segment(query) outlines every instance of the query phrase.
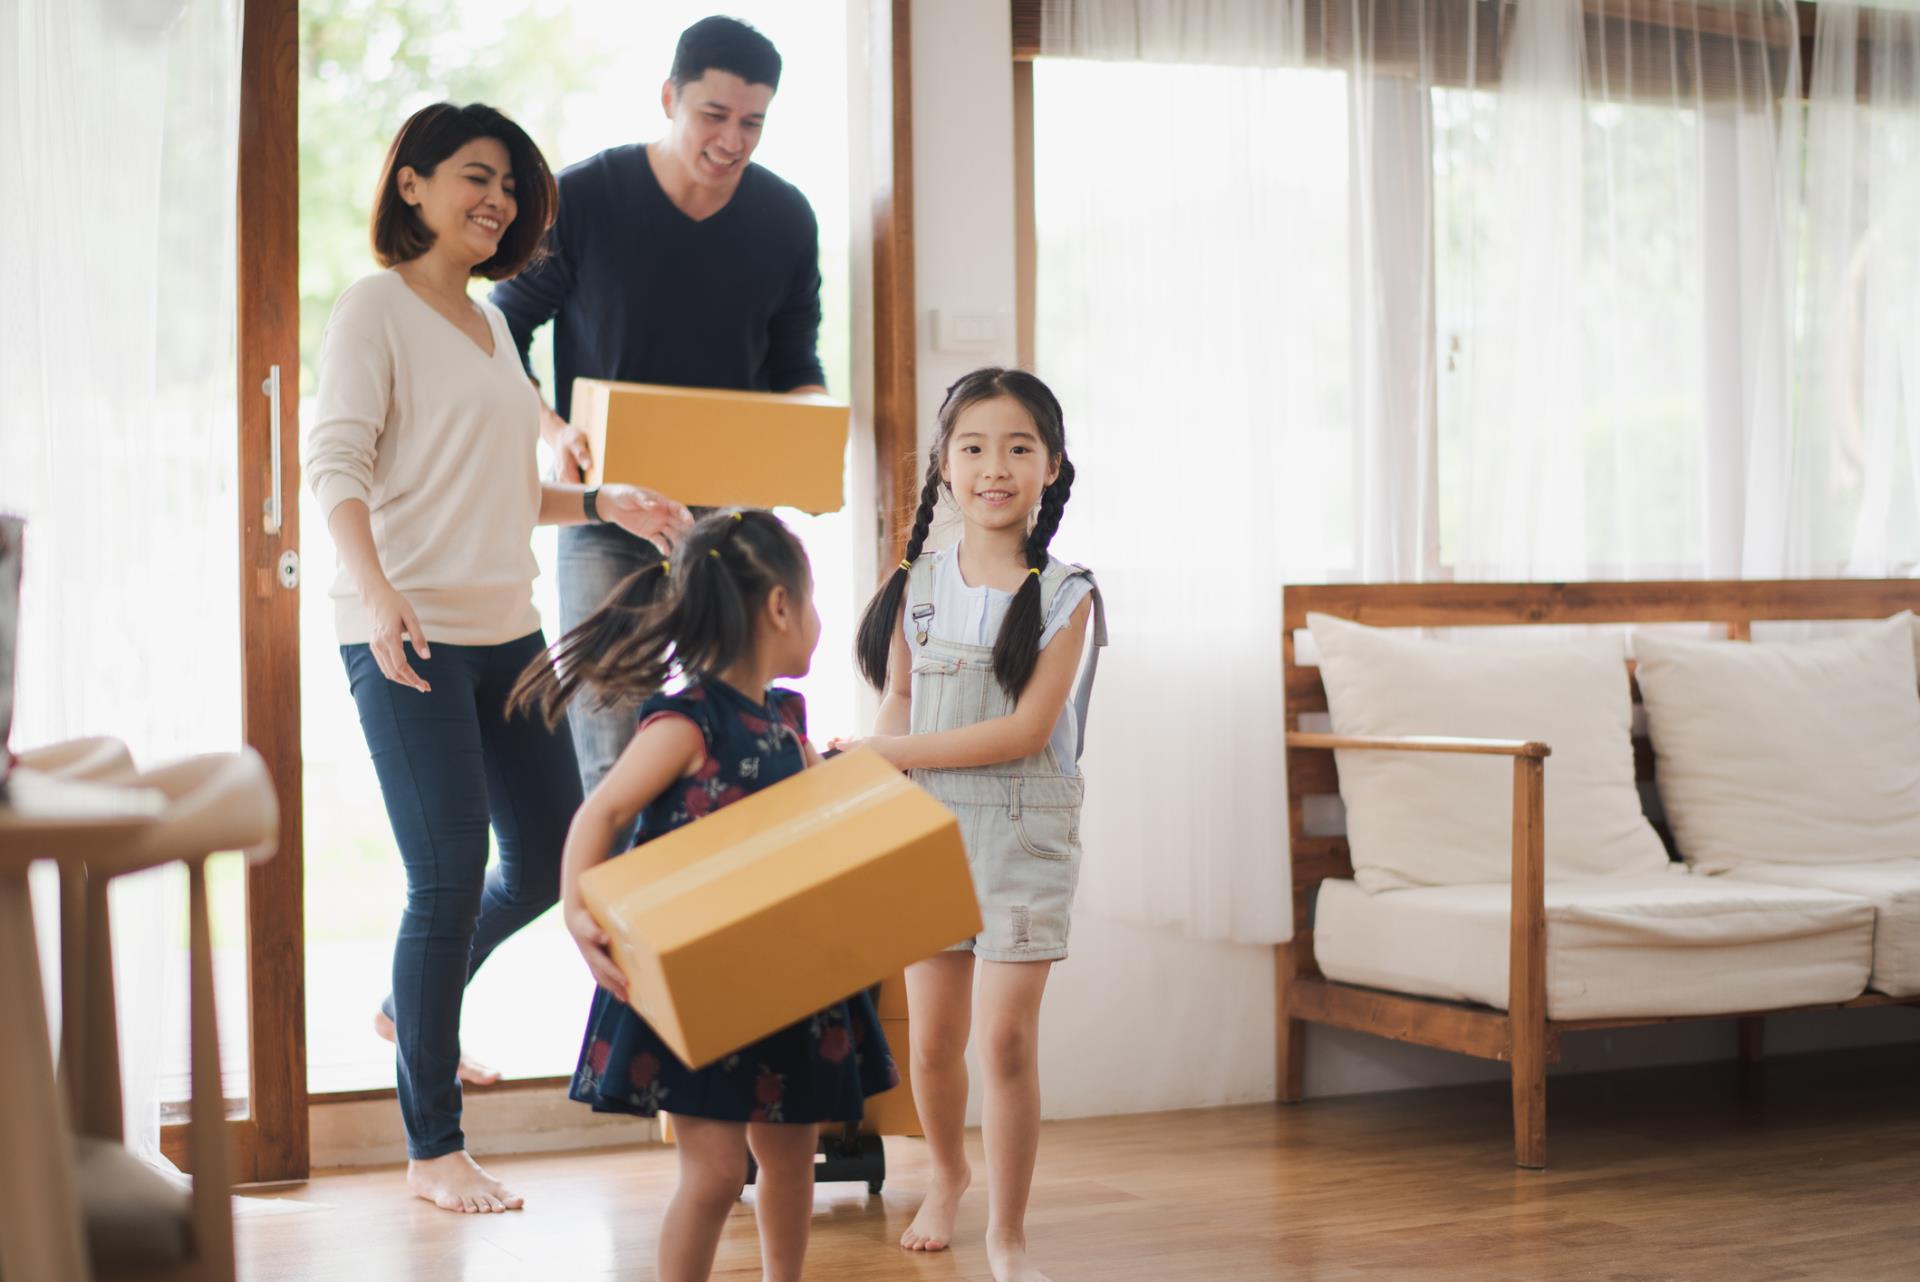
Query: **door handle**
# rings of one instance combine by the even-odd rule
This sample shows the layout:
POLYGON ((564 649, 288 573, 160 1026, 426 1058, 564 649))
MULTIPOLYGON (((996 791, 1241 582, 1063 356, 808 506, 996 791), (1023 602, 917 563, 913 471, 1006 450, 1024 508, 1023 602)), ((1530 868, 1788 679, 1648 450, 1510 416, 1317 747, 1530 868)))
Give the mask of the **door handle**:
POLYGON ((281 531, 283 523, 282 494, 282 456, 281 433, 282 397, 281 366, 275 363, 261 385, 262 393, 269 398, 269 418, 271 477, 269 493, 263 505, 264 533, 276 536, 281 531))

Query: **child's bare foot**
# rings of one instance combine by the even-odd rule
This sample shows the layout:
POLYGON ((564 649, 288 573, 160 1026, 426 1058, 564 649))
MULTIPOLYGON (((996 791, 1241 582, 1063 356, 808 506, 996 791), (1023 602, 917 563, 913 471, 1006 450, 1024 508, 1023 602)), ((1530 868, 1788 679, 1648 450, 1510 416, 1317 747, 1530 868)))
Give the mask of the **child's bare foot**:
POLYGON ((408 1187, 417 1196, 447 1210, 471 1214, 503 1212, 523 1208, 523 1199, 489 1175, 463 1149, 437 1158, 410 1161, 408 1172, 408 1187))
MULTIPOLYGON (((462 1082, 477 1085, 492 1085, 500 1080, 500 1072, 462 1054, 456 1074, 462 1082)), ((394 1022, 381 1010, 377 1010, 373 1022, 374 1030, 378 1036, 391 1043, 396 1041, 397 1036, 394 1022)))
POLYGON ((990 1230, 987 1235, 986 1246, 989 1265, 995 1282, 1049 1282, 1046 1276, 1029 1262, 1024 1234, 1005 1234, 990 1230))
POLYGON ((971 1169, 963 1162, 956 1172, 944 1172, 936 1170, 927 1195, 914 1219, 899 1241, 902 1248, 909 1251, 935 1252, 947 1249, 952 1239, 953 1228, 961 1198, 971 1183, 971 1169))

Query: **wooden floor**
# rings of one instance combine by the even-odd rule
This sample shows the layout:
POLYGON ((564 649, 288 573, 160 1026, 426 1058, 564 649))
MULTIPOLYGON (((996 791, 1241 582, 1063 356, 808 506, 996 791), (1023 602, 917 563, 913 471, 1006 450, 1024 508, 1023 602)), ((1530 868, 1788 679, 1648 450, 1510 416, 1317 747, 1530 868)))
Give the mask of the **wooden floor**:
MULTIPOLYGON (((1733 1064, 1555 1079, 1550 1085, 1549 1170, 1531 1174, 1511 1167, 1506 1089, 1480 1086, 1182 1113, 1051 1123, 1045 1129, 1029 1230, 1036 1256, 1057 1282, 1427 1279, 1443 1282, 1554 1279, 1762 1282, 1920 1279, 1920 1045, 1769 1061, 1748 1078, 1733 1064)), ((669 1151, 631 1150, 492 1162, 528 1196, 528 1210, 507 1216, 459 1218, 406 1198, 396 1169, 326 1176, 275 1197, 314 1204, 300 1214, 243 1216, 238 1231, 244 1282, 652 1278, 655 1232, 674 1177, 669 1151)), ((932 1257, 905 1256, 894 1245, 923 1188, 924 1147, 916 1141, 889 1141, 890 1179, 880 1199, 851 1184, 821 1189, 807 1276, 829 1282, 990 1278, 979 1243, 986 1209, 979 1186, 965 1199, 955 1251, 932 1257)), ((742 1204, 729 1224, 714 1277, 745 1282, 760 1278, 750 1206, 742 1204)))

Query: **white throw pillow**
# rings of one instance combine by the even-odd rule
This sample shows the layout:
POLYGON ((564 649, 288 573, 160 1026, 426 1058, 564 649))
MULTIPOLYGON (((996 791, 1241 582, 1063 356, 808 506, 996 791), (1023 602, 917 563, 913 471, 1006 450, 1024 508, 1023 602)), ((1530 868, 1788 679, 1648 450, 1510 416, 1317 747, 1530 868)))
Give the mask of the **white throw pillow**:
MULTIPOLYGON (((1553 750, 1545 765, 1546 868, 1550 878, 1656 872, 1670 864, 1664 848, 1644 816, 1635 782, 1631 737, 1632 705, 1621 640, 1614 638, 1578 639, 1538 647, 1439 643, 1313 613, 1307 618, 1319 656, 1335 734, 1364 736, 1435 735, 1541 741, 1553 750)), ((1354 750, 1336 752, 1356 881, 1369 892, 1414 885, 1451 885, 1508 881, 1512 855, 1512 758, 1498 756, 1354 750)))
POLYGON ((1911 614, 1904 614, 1844 636, 1791 644, 1715 642, 1646 635, 1635 637, 1639 677, 1657 760, 1658 788, 1680 852, 1702 871, 1722 872, 1744 861, 1794 863, 1866 861, 1920 855, 1920 720, 1911 614))

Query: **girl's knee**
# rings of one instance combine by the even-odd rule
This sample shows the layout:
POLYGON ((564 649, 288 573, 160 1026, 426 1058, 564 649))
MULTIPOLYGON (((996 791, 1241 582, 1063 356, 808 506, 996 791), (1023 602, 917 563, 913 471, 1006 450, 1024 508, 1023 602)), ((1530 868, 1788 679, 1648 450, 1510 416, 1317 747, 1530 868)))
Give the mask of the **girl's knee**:
POLYGON ((910 1051, 912 1067, 916 1074, 951 1070, 964 1062, 967 1037, 965 1030, 945 1029, 936 1026, 923 1029, 917 1023, 910 1027, 910 1051))
POLYGON ((1023 1023, 1003 1022, 988 1026, 981 1048, 985 1071, 995 1077, 1004 1079, 1024 1076, 1037 1070, 1037 1030, 1023 1023))
POLYGON ((743 1154, 737 1163, 704 1162, 695 1167, 682 1166, 680 1192, 704 1215, 725 1216, 742 1197, 746 1179, 746 1162, 743 1154))

